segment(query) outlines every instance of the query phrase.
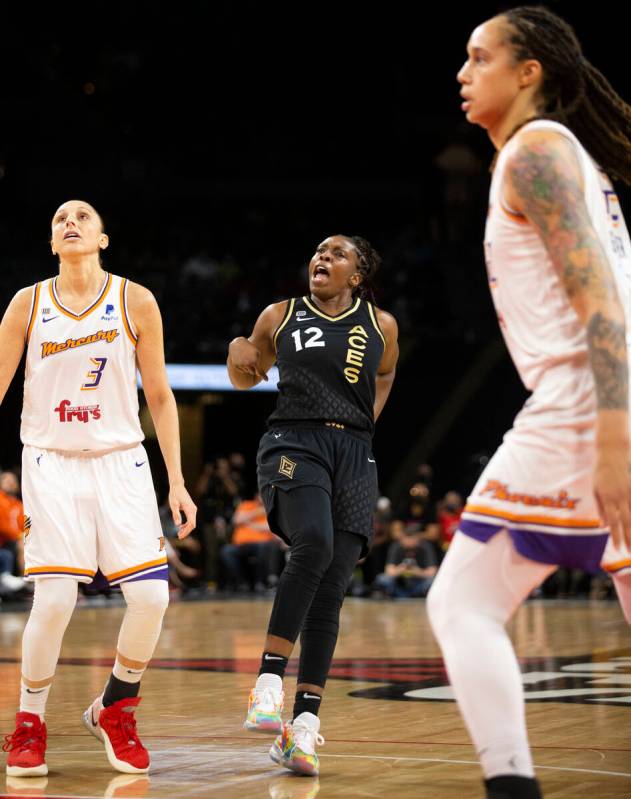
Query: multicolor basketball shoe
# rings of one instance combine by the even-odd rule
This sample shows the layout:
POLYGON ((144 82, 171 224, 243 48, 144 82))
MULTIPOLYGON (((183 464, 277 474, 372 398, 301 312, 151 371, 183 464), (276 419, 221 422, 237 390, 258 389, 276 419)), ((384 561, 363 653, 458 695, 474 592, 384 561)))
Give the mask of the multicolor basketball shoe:
POLYGON ((102 704, 102 697, 98 697, 83 715, 83 723, 92 734, 104 743, 108 759, 112 767, 118 771, 129 774, 146 773, 149 769, 150 761, 149 754, 138 737, 134 712, 141 699, 140 697, 122 699, 105 708, 102 704))
POLYGON ((2 750, 8 752, 6 768, 7 775, 14 777, 37 776, 45 776, 48 772, 45 757, 47 734, 46 724, 42 721, 38 715, 27 712, 17 712, 16 717, 16 730, 10 735, 6 735, 2 750))
POLYGON ((319 733, 320 719, 312 713, 304 712, 291 722, 287 722, 283 725, 281 734, 277 738, 269 752, 271 759, 275 762, 297 773, 316 777, 319 773, 319 760, 315 750, 316 743, 321 746, 325 743, 324 738, 319 733))
MULTIPOLYGON (((267 685, 261 683, 266 681, 259 678, 256 685, 250 692, 248 710, 244 728, 248 730, 266 733, 280 733, 282 729, 282 720, 281 715, 284 703, 284 693, 282 689, 282 681, 278 677, 279 691, 267 685)), ((271 675, 261 675, 267 679, 271 675)))

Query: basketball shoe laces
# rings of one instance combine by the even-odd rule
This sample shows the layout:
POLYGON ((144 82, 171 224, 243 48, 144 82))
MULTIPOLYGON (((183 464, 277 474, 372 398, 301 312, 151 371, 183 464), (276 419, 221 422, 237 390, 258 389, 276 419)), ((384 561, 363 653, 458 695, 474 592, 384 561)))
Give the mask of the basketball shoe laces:
POLYGON ((275 692, 270 688, 264 688, 262 689, 254 689, 253 694, 254 702, 258 705, 269 706, 273 707, 276 712, 278 706, 281 702, 280 697, 276 697, 275 692))
POLYGON ((292 722, 292 727, 295 744, 306 754, 311 755, 315 754, 315 744, 324 745, 325 741, 324 737, 318 732, 313 729, 302 720, 297 719, 292 722))
POLYGON ((133 709, 129 709, 122 709, 117 713, 116 724, 112 729, 108 729, 107 732, 115 752, 126 751, 138 745, 142 750, 144 747, 138 736, 136 729, 137 725, 133 709))
POLYGON ((24 721, 16 728, 15 732, 4 736, 5 742, 2 747, 2 751, 9 752, 31 750, 36 750, 43 757, 46 747, 46 730, 44 724, 40 725, 39 730, 35 731, 33 722, 28 722, 24 721))

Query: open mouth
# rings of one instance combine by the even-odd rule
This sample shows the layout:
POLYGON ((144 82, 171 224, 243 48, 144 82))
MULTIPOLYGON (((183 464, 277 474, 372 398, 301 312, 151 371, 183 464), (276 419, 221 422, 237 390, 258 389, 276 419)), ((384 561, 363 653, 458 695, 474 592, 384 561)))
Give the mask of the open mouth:
POLYGON ((324 275, 325 276, 329 276, 329 272, 328 268, 322 265, 318 265, 314 270, 313 276, 316 277, 324 275))
POLYGON ((64 240, 74 238, 80 238, 79 234, 75 232, 70 231, 64 235, 64 240))

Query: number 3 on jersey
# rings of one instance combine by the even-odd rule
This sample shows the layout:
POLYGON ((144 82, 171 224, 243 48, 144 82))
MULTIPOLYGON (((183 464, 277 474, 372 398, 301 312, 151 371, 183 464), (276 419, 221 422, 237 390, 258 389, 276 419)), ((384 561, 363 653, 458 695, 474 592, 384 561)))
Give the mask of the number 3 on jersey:
POLYGON ((81 388, 81 390, 94 390, 99 384, 108 359, 104 357, 96 357, 89 360, 94 364, 96 368, 88 372, 86 376, 92 378, 92 382, 84 383, 81 388))
MULTIPOLYGON (((314 327, 309 327, 304 332, 305 337, 312 334, 308 339, 307 337, 304 344, 304 348, 317 347, 325 347, 325 341, 320 341, 324 332, 320 328, 314 327)), ((297 330, 291 334, 294 340, 297 352, 302 350, 303 346, 301 338, 303 331, 297 330)))

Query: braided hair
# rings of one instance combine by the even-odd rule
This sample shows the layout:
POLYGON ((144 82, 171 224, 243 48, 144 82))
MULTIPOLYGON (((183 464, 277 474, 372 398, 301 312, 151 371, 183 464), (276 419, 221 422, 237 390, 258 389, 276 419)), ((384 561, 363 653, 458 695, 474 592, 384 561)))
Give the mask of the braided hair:
POLYGON ((534 59, 542 63, 543 79, 540 89, 542 97, 542 109, 538 117, 559 122, 571 129, 597 163, 611 176, 631 186, 631 107, 618 95, 604 76, 583 55, 580 43, 572 27, 558 16, 543 6, 521 6, 502 12, 498 17, 507 21, 507 38, 517 61, 534 59))
POLYGON ((367 240, 359 236, 343 236, 354 245, 358 256, 358 270, 362 278, 361 283, 353 290, 353 296, 358 296, 363 299, 375 304, 375 285, 374 281, 375 275, 382 262, 382 258, 367 240))

